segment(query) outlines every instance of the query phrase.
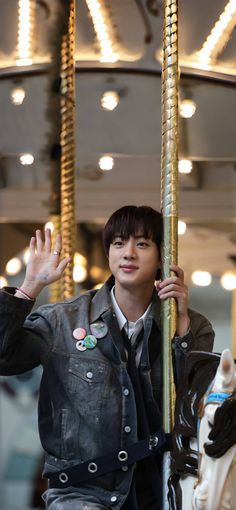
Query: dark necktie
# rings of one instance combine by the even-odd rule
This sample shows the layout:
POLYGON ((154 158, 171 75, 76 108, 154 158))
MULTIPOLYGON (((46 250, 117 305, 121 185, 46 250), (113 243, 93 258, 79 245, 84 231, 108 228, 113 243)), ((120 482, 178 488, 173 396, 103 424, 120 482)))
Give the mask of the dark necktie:
MULTIPOLYGON (((144 328, 134 337, 134 335, 129 339, 124 329, 122 331, 124 343, 128 356, 127 370, 131 379, 134 391, 137 411, 138 435, 139 440, 148 437, 150 434, 150 427, 142 389, 139 371, 137 367, 136 356, 136 350, 144 334, 144 328)), ((136 510, 140 507, 137 501, 137 496, 135 486, 137 484, 138 493, 143 483, 144 472, 146 478, 148 481, 147 494, 150 498, 150 491, 152 492, 154 499, 154 506, 149 508, 154 508, 157 510, 161 508, 161 494, 162 494, 160 477, 155 459, 151 457, 139 462, 135 473, 136 483, 135 485, 133 480, 130 493, 123 510, 136 510)), ((145 493, 145 490, 141 490, 142 497, 145 493)))
POLYGON ((136 404, 137 413, 138 429, 138 436, 140 440, 149 436, 149 427, 144 403, 142 390, 139 373, 137 366, 136 359, 136 350, 139 344, 142 339, 144 332, 143 326, 136 336, 135 334, 129 339, 123 328, 122 335, 124 340, 124 344, 127 351, 128 357, 128 362, 127 367, 132 383, 134 391, 136 404))

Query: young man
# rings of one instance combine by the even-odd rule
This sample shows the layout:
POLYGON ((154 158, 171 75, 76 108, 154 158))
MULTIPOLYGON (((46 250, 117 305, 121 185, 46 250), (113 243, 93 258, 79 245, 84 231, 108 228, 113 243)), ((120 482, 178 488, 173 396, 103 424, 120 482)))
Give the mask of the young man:
POLYGON ((191 350, 211 350, 214 336, 210 323, 202 316, 188 309, 188 293, 182 268, 171 266, 175 275, 153 286, 161 270, 162 215, 149 207, 126 206, 115 212, 107 222, 103 235, 105 251, 108 257, 112 276, 98 292, 91 291, 67 302, 43 306, 27 317, 38 295, 44 286, 60 278, 70 259, 60 260, 61 241, 59 236, 52 251, 50 231, 46 230, 44 242, 38 229, 30 244, 30 256, 24 281, 20 289, 6 288, 0 293, 1 307, 1 374, 11 374, 29 370, 41 363, 44 368, 39 399, 39 433, 46 455, 44 475, 49 478, 49 488, 43 495, 47 510, 104 510, 113 508, 117 510, 156 510, 161 507, 161 448, 164 443, 161 414, 161 357, 160 302, 169 297, 176 298, 178 315, 176 335, 173 341, 177 374, 181 371, 185 353, 191 350))

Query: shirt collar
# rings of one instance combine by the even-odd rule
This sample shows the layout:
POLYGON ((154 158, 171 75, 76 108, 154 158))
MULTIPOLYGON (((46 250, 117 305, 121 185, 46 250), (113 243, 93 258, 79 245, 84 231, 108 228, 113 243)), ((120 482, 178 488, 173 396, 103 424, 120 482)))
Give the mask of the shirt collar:
MULTIPOLYGON (((91 302, 90 315, 90 321, 94 322, 100 318, 102 314, 108 310, 113 308, 113 304, 111 300, 111 290, 114 285, 115 281, 113 274, 105 283, 100 290, 96 291, 90 291, 89 293, 92 298, 91 302)), ((146 312, 149 318, 153 318, 160 330, 160 304, 160 300, 156 291, 153 291, 152 303, 149 314, 149 308, 144 312, 145 318, 147 320, 146 312)))
POLYGON ((115 286, 113 286, 110 292, 112 306, 116 315, 120 330, 121 330, 125 327, 126 331, 130 337, 130 334, 131 336, 140 322, 145 325, 145 321, 151 308, 152 303, 150 303, 143 315, 136 320, 138 321, 132 322, 127 320, 127 319, 121 310, 116 300, 114 290, 115 290, 115 286))

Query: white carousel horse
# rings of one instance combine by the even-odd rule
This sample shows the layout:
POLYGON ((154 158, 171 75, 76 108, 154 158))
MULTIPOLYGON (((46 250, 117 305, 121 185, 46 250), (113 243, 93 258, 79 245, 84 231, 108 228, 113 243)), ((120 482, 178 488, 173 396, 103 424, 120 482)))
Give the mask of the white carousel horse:
MULTIPOLYGON (((213 440, 209 439, 209 435, 213 429, 216 411, 225 401, 231 397, 236 387, 236 376, 234 362, 230 350, 224 350, 222 354, 219 366, 216 373, 216 376, 210 389, 204 397, 203 406, 203 415, 201 419, 198 436, 199 466, 198 480, 193 493, 192 504, 193 510, 231 510, 236 509, 236 443, 230 447, 220 456, 214 457, 207 455, 205 448, 206 443, 211 444, 213 440)), ((227 430, 221 432, 221 441, 228 441, 227 430)), ((229 414, 228 420, 232 419, 229 414)), ((223 428, 224 423, 220 424, 223 428)))
POLYGON ((186 378, 177 401, 176 421, 174 435, 173 470, 169 483, 169 498, 170 510, 236 510, 236 373, 232 353, 228 350, 224 350, 219 360, 219 355, 208 353, 194 353, 190 356, 188 366, 186 378))

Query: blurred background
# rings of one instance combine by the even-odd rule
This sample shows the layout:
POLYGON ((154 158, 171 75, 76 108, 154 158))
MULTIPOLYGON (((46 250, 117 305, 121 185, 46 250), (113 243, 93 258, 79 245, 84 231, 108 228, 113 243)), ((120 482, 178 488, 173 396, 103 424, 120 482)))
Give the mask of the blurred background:
MULTIPOLYGON (((160 210, 161 114, 161 67, 163 11, 162 0, 81 0, 76 2, 76 223, 77 234, 74 277, 78 293, 101 286, 109 274, 101 242, 103 224, 114 210, 126 204, 149 205, 160 210)), ((236 0, 179 0, 179 54, 180 72, 179 105, 180 138, 179 143, 179 264, 183 267, 190 290, 190 306, 205 314, 212 322, 216 333, 215 352, 221 352, 224 347, 232 347, 235 353, 236 231, 235 227, 236 191, 236 147, 235 143, 236 121, 236 0)), ((55 63, 58 17, 63 3, 59 0, 0 0, 1 13, 0 22, 0 285, 19 286, 23 279, 28 254, 27 245, 36 228, 44 229, 49 219, 52 170, 57 154, 53 138, 58 126, 51 93, 57 85, 51 74, 55 63)), ((0 510, 28 510, 42 507, 40 495, 44 489, 41 474, 43 455, 38 439, 36 410, 41 368, 20 376, 0 378, 0 510)), ((39 298, 37 305, 49 301, 48 289, 39 298)))

